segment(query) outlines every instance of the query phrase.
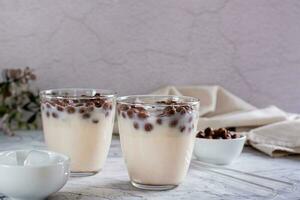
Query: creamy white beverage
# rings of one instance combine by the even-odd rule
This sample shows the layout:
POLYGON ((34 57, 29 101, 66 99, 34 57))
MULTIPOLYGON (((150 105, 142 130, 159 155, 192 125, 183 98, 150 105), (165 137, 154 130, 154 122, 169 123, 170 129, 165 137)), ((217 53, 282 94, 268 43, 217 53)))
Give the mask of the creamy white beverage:
POLYGON ((65 96, 61 94, 48 95, 42 95, 42 118, 45 141, 49 149, 68 155, 71 159, 71 172, 97 172, 102 169, 108 153, 111 140, 114 121, 115 105, 115 97, 104 95, 98 93, 94 94, 90 92, 91 90, 84 91, 70 92, 65 96))
POLYGON ((118 121, 122 150, 132 184, 137 187, 144 189, 170 189, 180 184, 186 176, 192 155, 198 119, 198 112, 199 104, 197 101, 194 106, 180 99, 177 101, 160 101, 151 105, 148 103, 140 103, 149 99, 139 98, 139 102, 135 104, 128 100, 122 100, 122 96, 118 104, 118 121), (180 100, 184 102, 177 102, 180 100))

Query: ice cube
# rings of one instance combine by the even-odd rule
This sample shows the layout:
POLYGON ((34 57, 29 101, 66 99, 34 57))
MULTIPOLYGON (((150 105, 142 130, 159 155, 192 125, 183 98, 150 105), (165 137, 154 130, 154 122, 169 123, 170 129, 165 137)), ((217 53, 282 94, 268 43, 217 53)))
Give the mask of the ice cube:
POLYGON ((50 159, 50 157, 48 153, 41 151, 35 150, 31 150, 33 151, 30 151, 26 158, 24 162, 24 166, 42 166, 52 164, 52 159, 50 159))
POLYGON ((16 152, 11 152, 11 151, 9 152, 4 152, 0 154, 0 164, 9 165, 18 165, 17 159, 16 152))

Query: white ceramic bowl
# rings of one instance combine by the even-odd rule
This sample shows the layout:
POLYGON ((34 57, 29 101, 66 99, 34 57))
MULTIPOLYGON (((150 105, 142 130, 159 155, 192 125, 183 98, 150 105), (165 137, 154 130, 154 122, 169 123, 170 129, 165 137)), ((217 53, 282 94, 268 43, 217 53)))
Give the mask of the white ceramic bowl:
POLYGON ((70 164, 70 160, 67 156, 50 151, 30 150, 18 150, 16 151, 6 151, 0 153, 0 192, 14 200, 41 200, 61 189, 68 180, 70 172, 69 168, 70 164))
POLYGON ((242 151, 246 138, 246 136, 241 136, 240 138, 232 139, 214 139, 196 138, 194 150, 194 154, 196 158, 197 159, 203 162, 215 164, 220 165, 224 165, 229 164, 235 159, 239 156, 242 151))

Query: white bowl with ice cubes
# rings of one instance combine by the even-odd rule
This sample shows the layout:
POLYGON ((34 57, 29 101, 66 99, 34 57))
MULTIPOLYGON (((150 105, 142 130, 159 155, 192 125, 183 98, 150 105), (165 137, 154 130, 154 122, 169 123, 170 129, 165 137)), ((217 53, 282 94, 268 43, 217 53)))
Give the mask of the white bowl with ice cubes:
POLYGON ((70 158, 61 154, 44 150, 17 150, 13 151, 8 151, 0 152, 0 192, 14 200, 42 200, 61 189, 66 183, 70 174, 70 158))

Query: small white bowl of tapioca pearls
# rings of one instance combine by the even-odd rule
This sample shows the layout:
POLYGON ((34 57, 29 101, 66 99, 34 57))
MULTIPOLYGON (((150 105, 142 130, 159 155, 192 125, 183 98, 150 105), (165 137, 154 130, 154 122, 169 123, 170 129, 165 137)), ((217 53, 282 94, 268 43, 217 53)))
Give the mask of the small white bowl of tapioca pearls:
POLYGON ((216 129, 208 128, 199 131, 196 136, 194 151, 194 154, 197 160, 207 163, 219 165, 227 165, 233 162, 241 153, 246 140, 246 136, 240 134, 235 132, 230 129, 222 128, 216 129))

